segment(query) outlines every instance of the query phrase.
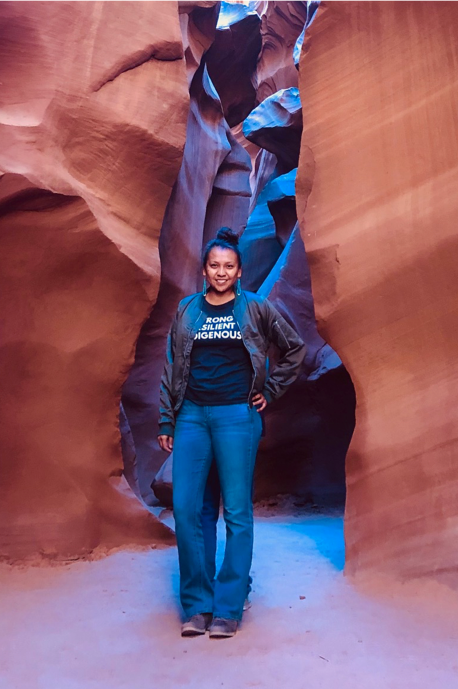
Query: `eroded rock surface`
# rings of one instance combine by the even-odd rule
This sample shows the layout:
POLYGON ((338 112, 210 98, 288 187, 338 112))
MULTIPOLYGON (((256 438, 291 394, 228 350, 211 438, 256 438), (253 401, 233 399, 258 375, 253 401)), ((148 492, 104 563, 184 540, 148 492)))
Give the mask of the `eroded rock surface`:
POLYGON ((310 13, 307 7, 307 2, 296 1, 286 2, 273 0, 267 3, 262 14, 261 32, 262 36, 262 46, 257 69, 257 102, 261 102, 281 89, 297 87, 298 83, 297 70, 294 63, 293 53, 296 42, 305 26, 310 13))
MULTIPOLYGON (((8 424, 2 429, 4 506, 8 513, 0 526, 0 555, 22 559, 40 553, 50 557, 76 557, 100 547, 171 538, 129 491, 121 475, 120 426, 125 474, 136 495, 151 503, 150 482, 165 457, 156 444, 158 398, 167 331, 180 298, 201 288, 201 247, 225 224, 243 235, 246 274, 255 290, 269 277, 272 297, 295 325, 306 315, 298 306, 303 289, 309 289, 306 310, 313 322, 307 269, 297 272, 303 251, 295 226, 294 183, 301 123, 298 99, 291 105, 297 78, 292 51, 308 15, 307 3, 252 3, 231 9, 232 15, 217 31, 217 2, 7 4, 1 4, 0 80, 3 84, 0 124, 0 193, 3 252, 2 292, 11 298, 1 306, 6 328, 2 351, 3 377, 7 390, 2 402, 8 424), (245 139, 240 122, 258 105, 262 114, 256 143, 245 139), (123 402, 119 416, 120 391, 135 356, 135 362, 123 390, 123 402)), ((329 348, 321 342, 311 347, 305 380, 332 367, 329 348)), ((300 385, 276 419, 281 424, 301 398, 300 385)), ((277 492, 279 484, 267 464, 263 492, 277 492)), ((298 486, 293 469, 283 475, 285 491, 298 486)))
POLYGON ((210 76, 220 96, 225 117, 231 128, 244 120, 256 104, 256 74, 257 62, 262 43, 260 31, 261 19, 257 12, 241 5, 243 16, 232 17, 223 22, 220 20, 215 39, 206 56, 206 61, 210 76))
MULTIPOLYGON (((300 15, 309 24, 311 10, 303 3, 252 3, 248 5, 224 5, 219 22, 222 31, 226 25, 226 51, 217 52, 218 38, 207 55, 211 74, 215 74, 216 87, 223 88, 227 99, 222 108, 227 118, 230 103, 239 103, 234 97, 234 82, 226 83, 226 73, 233 50, 244 66, 241 95, 247 82, 251 90, 244 103, 263 101, 254 107, 244 122, 232 128, 232 134, 251 158, 251 201, 245 227, 237 221, 235 229, 243 230, 240 240, 243 263, 242 287, 268 296, 286 318, 302 335, 308 346, 307 359, 300 378, 284 398, 267 408, 265 415, 267 433, 260 446, 255 481, 257 499, 280 491, 298 494, 305 500, 342 504, 345 495, 344 460, 354 423, 354 394, 351 381, 339 358, 317 333, 314 314, 309 272, 303 243, 296 226, 295 181, 302 126, 302 113, 293 58, 293 47, 301 30, 300 15), (240 43, 245 23, 252 20, 255 10, 261 15, 264 29, 259 31, 264 56, 255 70, 248 46, 240 43), (284 87, 266 98, 266 88, 256 90, 254 100, 251 93, 262 74, 265 79, 268 72, 272 78, 269 82, 272 88, 278 75, 284 87), (223 57, 227 58, 226 71, 220 73, 223 57), (280 64, 279 76, 275 71, 280 64)), ((156 476, 154 490, 163 503, 171 504, 171 456, 156 476)), ((237 194, 222 199, 215 179, 215 188, 207 208, 207 219, 223 209, 236 209, 241 197, 237 194)), ((220 221, 204 234, 205 241, 213 236, 220 225, 232 223, 220 221)), ((308 155, 309 187, 313 178, 314 160, 308 155)), ((240 63, 233 73, 239 77, 240 63)), ((183 186, 189 185, 189 179, 183 178, 183 186)))
MULTIPOLYGON (((100 230, 95 217, 81 198, 59 195, 29 186, 3 199, 0 205, 1 259, 1 292, 9 298, 2 300, 2 320, 1 373, 3 384, 1 400, 1 490, 0 558, 17 560, 40 554, 47 557, 70 558, 88 553, 99 546, 110 547, 131 542, 171 541, 164 527, 145 511, 123 484, 118 425, 119 390, 125 368, 130 359, 140 320, 150 301, 138 277, 138 269, 100 230)), ((0 182, 0 194, 10 180, 5 174, 0 182)))
POLYGON ((296 224, 286 245, 273 269, 257 292, 268 298, 300 335, 307 346, 306 358, 300 375, 287 394, 269 406, 265 413, 266 435, 261 441, 256 472, 256 498, 272 495, 272 486, 276 486, 277 493, 293 493, 313 503, 332 505, 343 505, 345 498, 345 457, 354 426, 354 395, 352 383, 339 358, 317 332, 308 264, 303 242, 296 224))
POLYGON ((277 159, 282 166, 282 171, 286 172, 296 168, 298 164, 302 126, 302 111, 298 88, 292 87, 287 89, 282 89, 262 102, 258 107, 253 110, 245 120, 243 126, 243 134, 250 141, 276 155, 277 159))
POLYGON ((433 10, 424 3, 330 2, 320 9, 310 29, 311 45, 300 66, 304 119, 303 146, 312 150, 316 160, 316 174, 307 205, 308 177, 304 193, 301 157, 298 181, 299 219, 310 263, 319 332, 340 354, 355 384, 357 403, 356 428, 347 459, 347 501, 346 524, 347 568, 351 572, 374 568, 412 577, 434 574, 456 580, 456 548, 458 467, 457 396, 458 327, 456 286, 458 150, 454 104, 458 79, 453 60, 458 42, 458 6, 454 3, 435 3, 433 10))
POLYGON ((234 138, 224 118, 221 103, 205 68, 201 66, 195 75, 191 87, 191 100, 183 162, 167 208, 161 233, 160 246, 162 274, 158 299, 148 319, 144 324, 137 344, 135 361, 123 391, 123 403, 136 446, 140 489, 147 503, 153 501, 150 484, 165 458, 164 452, 159 449, 157 438, 159 411, 159 387, 165 359, 165 350, 167 334, 180 299, 202 288, 201 248, 216 232, 221 225, 229 225, 240 233, 246 222, 250 198, 249 180, 250 170, 249 156, 234 138))
POLYGON ((62 558, 81 556, 100 546, 108 547, 130 543, 171 542, 170 534, 128 490, 123 479, 118 422, 121 387, 131 363, 138 333, 154 302, 159 288, 158 241, 163 215, 181 164, 189 105, 189 95, 177 4, 173 2, 141 3, 4 3, 0 6, 0 80, 3 86, 0 119, 0 177, 2 290, 2 345, 1 350, 2 388, 0 557, 22 559, 39 555, 62 558))

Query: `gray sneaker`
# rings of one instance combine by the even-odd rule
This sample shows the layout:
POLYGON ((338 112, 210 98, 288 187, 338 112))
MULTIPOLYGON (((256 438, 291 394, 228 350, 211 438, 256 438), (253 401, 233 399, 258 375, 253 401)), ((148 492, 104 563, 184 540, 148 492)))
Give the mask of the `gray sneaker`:
POLYGON ((215 617, 212 622, 209 628, 209 636, 212 638, 226 638, 234 636, 237 630, 238 625, 238 621, 234 619, 227 619, 215 617))
POLYGON ((181 637, 191 637, 205 634, 210 625, 212 618, 212 613, 203 613, 191 616, 188 620, 183 623, 181 629, 181 637))

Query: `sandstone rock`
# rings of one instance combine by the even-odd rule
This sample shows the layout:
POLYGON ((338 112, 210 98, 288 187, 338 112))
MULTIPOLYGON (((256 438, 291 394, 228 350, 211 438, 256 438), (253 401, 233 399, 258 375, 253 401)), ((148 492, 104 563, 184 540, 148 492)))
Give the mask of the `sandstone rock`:
POLYGON ((295 187, 297 168, 287 173, 276 178, 270 183, 271 189, 270 198, 268 202, 269 210, 275 222, 276 236, 279 243, 282 247, 285 247, 296 224, 297 220, 295 197, 295 187))
POLYGON ((191 84, 193 77, 200 65, 204 52, 210 48, 215 36, 216 26, 219 10, 219 3, 214 0, 179 0, 178 4, 179 8, 179 16, 188 77, 188 83, 191 84))
POLYGON ((355 431, 347 459, 347 502, 346 521, 347 571, 352 572, 371 569, 408 576, 441 575, 456 579, 456 547, 458 466, 455 460, 458 443, 456 418, 458 341, 456 274, 458 154, 454 103, 458 78, 451 59, 458 41, 458 6, 454 3, 435 3, 433 12, 425 3, 330 2, 320 9, 310 29, 311 47, 300 66, 304 119, 303 146, 311 148, 316 160, 316 173, 309 199, 308 172, 305 193, 302 184, 302 157, 298 177, 298 213, 310 263, 319 332, 341 357, 355 383, 357 403, 355 431))
POLYGON ((138 333, 154 302, 159 286, 158 240, 163 214, 181 163, 190 99, 176 2, 141 3, 4 3, 0 6, 0 80, 3 85, 0 112, 0 170, 6 173, 0 183, 2 210, 2 295, 1 316, 5 326, 2 332, 3 423, 1 433, 1 493, 0 556, 20 560, 40 554, 52 557, 78 557, 100 546, 109 547, 128 543, 171 542, 170 534, 123 486, 118 419, 121 387, 131 363, 138 333))
POLYGON ((133 435, 136 451, 141 492, 147 502, 152 504, 151 482, 166 457, 157 444, 159 387, 164 364, 167 333, 180 299, 202 288, 201 256, 203 243, 215 235, 219 226, 227 224, 240 233, 246 222, 250 198, 249 178, 250 170, 249 156, 233 137, 223 115, 221 103, 205 68, 201 66, 194 77, 191 87, 191 102, 183 162, 165 216, 160 239, 161 265, 161 284, 158 299, 148 319, 144 324, 137 343, 135 363, 123 389, 123 404, 133 435))
MULTIPOLYGON (((256 498, 262 498, 272 494, 272 485, 280 493, 292 493, 322 504, 343 504, 345 493, 345 457, 354 427, 354 394, 351 381, 339 358, 317 333, 307 258, 297 224, 281 256, 258 291, 260 295, 267 297, 300 335, 308 347, 302 373, 285 396, 267 407, 265 414, 266 434, 261 442, 256 472, 256 498)), ((277 358, 272 351, 272 363, 277 358)))
MULTIPOLYGON (((2 239, 0 290, 10 298, 2 300, 2 339, 0 362, 2 380, 0 445, 2 450, 0 490, 1 494, 0 559, 18 560, 39 555, 64 559, 87 554, 99 546, 111 547, 127 543, 172 542, 166 529, 142 508, 135 498, 124 492, 118 426, 119 394, 125 368, 130 358, 140 319, 149 300, 139 279, 139 269, 104 236, 86 203, 81 198, 59 195, 35 188, 24 180, 25 189, 3 198, 0 207, 0 228, 2 239)), ((11 179, 5 174, 0 183, 0 194, 11 179)))
MULTIPOLYGON (((317 333, 305 250, 297 229, 293 232, 297 219, 295 204, 295 166, 299 156, 302 115, 298 89, 286 82, 286 88, 270 96, 254 109, 242 125, 232 127, 232 134, 250 155, 252 164, 250 180, 252 194, 248 221, 240 241, 243 260, 242 287, 267 295, 284 315, 299 331, 308 345, 307 361, 301 377, 285 397, 267 408, 265 415, 267 434, 260 447, 256 475, 256 498, 264 497, 280 491, 290 492, 321 502, 342 503, 345 493, 344 461, 354 424, 354 393, 351 381, 338 356, 317 333)), ((170 505, 172 496, 171 469, 173 459, 171 455, 155 478, 154 489, 163 504, 170 505)), ((283 43, 269 45, 274 52, 280 50, 280 65, 288 64, 288 69, 294 84, 297 78, 292 59, 292 46, 300 30, 298 26, 293 32, 289 24, 290 53, 286 62, 283 43)), ((252 5, 231 5, 219 23, 235 26, 255 9, 252 5)), ((226 83, 219 73, 223 60, 216 50, 217 40, 212 48, 214 63, 209 60, 217 85, 226 83)), ((218 209, 223 208, 215 181, 215 189, 207 208, 207 217, 213 217, 213 201, 218 209)), ((284 22, 290 21, 291 8, 285 3, 278 10, 284 22)), ((308 181, 310 187, 314 169, 313 155, 308 154, 308 181)), ((241 56, 246 54, 234 32, 231 36, 231 50, 235 44, 241 56)), ((227 209, 233 208, 240 197, 227 195, 227 209)), ((253 85, 253 65, 248 61, 245 74, 253 85)), ((270 58, 273 66, 275 56, 271 53, 270 58)), ((213 234, 205 232, 205 240, 213 234)), ((286 80, 287 73, 283 71, 282 78, 286 80)), ((184 178, 183 185, 190 183, 184 178)))
MULTIPOLYGON (((153 6, 143 3, 106 3, 81 6, 76 2, 67 2, 57 13, 51 4, 21 5, 17 3, 3 3, 0 12, 7 41, 0 42, 0 76, 6 87, 0 112, 0 169, 25 175, 37 186, 69 195, 81 195, 96 214, 104 233, 150 276, 158 271, 157 243, 162 217, 156 210, 165 208, 181 161, 189 99, 184 67, 182 42, 175 3, 159 2, 153 6), (34 83, 39 84, 40 98, 32 91, 30 100, 24 95, 29 86, 20 79, 21 72, 33 74, 34 83), (158 156, 162 156, 162 166, 157 165, 158 156)), ((157 280, 152 280, 151 297, 157 290, 157 280)))
POLYGON ((276 155, 277 159, 282 166, 282 172, 286 172, 296 168, 298 164, 300 144, 302 129, 302 111, 298 88, 292 87, 287 89, 282 89, 266 99, 252 111, 243 124, 243 134, 250 141, 276 155))
POLYGON ((282 89, 298 86, 297 72, 293 58, 293 52, 296 42, 304 27, 308 17, 307 2, 286 2, 274 0, 268 3, 262 16, 261 30, 262 38, 262 46, 257 68, 257 99, 258 103, 282 89))
POLYGON ((162 506, 169 508, 173 508, 173 484, 172 480, 173 460, 173 452, 163 464, 155 476, 151 486, 157 499, 162 506))
POLYGON ((308 376, 315 369, 315 363, 317 352, 325 345, 324 341, 317 331, 315 317, 309 270, 304 246, 297 223, 287 244, 280 257, 266 279, 256 292, 260 295, 266 297, 275 305, 308 345, 304 366, 308 376))
POLYGON ((308 29, 316 15, 316 13, 320 5, 320 1, 314 1, 312 0, 307 2, 307 9, 306 20, 303 29, 296 42, 293 51, 293 57, 294 63, 297 67, 299 63, 301 54, 303 51, 304 53, 308 50, 309 44, 306 34, 308 29))
POLYGON ((278 196, 278 187, 273 187, 275 179, 267 183, 259 194, 257 204, 249 216, 246 228, 240 239, 239 244, 243 260, 242 287, 250 291, 257 291, 270 272, 282 252, 282 246, 278 239, 274 219, 269 209, 268 202, 278 196))
POLYGON ((142 499, 139 482, 138 473, 138 467, 135 444, 132 433, 122 402, 120 406, 119 424, 121 439, 121 446, 123 461, 123 473, 130 487, 140 500, 142 499))
MULTIPOLYGON (((263 50, 258 69, 261 84, 257 97, 261 102, 243 122, 243 135, 238 134, 239 141, 248 149, 247 140, 263 148, 250 150, 253 164, 252 181, 253 198, 247 227, 241 239, 244 259, 245 286, 268 296, 281 312, 300 332, 309 349, 303 373, 287 395, 265 410, 266 434, 260 445, 256 474, 256 497, 261 498, 279 491, 290 492, 321 503, 342 504, 345 496, 345 456, 354 426, 354 391, 350 377, 337 354, 317 333, 307 261, 303 245, 294 227, 297 220, 295 197, 295 180, 302 127, 302 111, 293 64, 291 45, 301 31, 296 12, 304 9, 284 3, 278 7, 270 3, 264 22, 263 50), (280 65, 279 79, 283 79, 283 89, 269 95, 262 81, 262 71, 270 63, 273 72, 280 65), (283 35, 280 41, 273 26, 283 20, 283 35)), ((302 147, 302 190, 310 191, 315 169, 314 153, 302 147)), ((302 42, 316 10, 316 3, 307 3, 302 42)), ((275 80, 269 82, 274 89, 275 80)))
POLYGON ((231 18, 220 20, 214 42, 206 55, 206 62, 210 76, 217 90, 222 102, 225 117, 230 127, 234 126, 242 122, 256 104, 256 70, 258 57, 261 47, 260 19, 257 12, 241 5, 236 16, 231 8, 231 18))

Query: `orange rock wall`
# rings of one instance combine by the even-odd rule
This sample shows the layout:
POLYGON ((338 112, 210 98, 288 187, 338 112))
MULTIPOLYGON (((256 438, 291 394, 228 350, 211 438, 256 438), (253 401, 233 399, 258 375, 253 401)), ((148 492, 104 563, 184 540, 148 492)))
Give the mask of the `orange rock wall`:
MULTIPOLYGON (((126 488, 123 478, 118 422, 121 387, 132 362, 138 333, 157 296, 160 271, 158 240, 165 209, 181 164, 189 106, 189 90, 177 2, 2 3, 0 9, 0 236, 2 428, 0 434, 0 558, 21 559, 37 556, 73 558, 103 546, 171 540, 168 530, 149 513, 126 488)), ((188 15, 189 44, 196 40, 196 26, 188 15)))
POLYGON ((357 425, 347 459, 347 502, 346 521, 347 571, 352 572, 368 569, 385 570, 407 576, 456 571, 456 537, 458 526, 458 312, 457 258, 458 254, 458 131, 456 122, 458 83, 458 4, 453 2, 325 2, 309 30, 310 44, 303 49, 300 67, 300 87, 303 106, 304 126, 298 184, 298 212, 312 273, 312 285, 320 333, 339 354, 353 379, 357 397, 357 425), (309 198, 309 192, 310 148, 317 165, 309 198))

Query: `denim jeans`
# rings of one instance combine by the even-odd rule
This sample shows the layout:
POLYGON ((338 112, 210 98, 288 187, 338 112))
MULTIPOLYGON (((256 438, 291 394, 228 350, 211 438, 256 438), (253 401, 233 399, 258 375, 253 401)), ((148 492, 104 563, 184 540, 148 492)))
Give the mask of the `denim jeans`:
POLYGON ((246 403, 216 406, 199 406, 185 399, 178 414, 175 431, 173 471, 173 498, 180 571, 180 593, 182 606, 187 616, 212 611, 214 616, 239 620, 242 616, 243 604, 246 596, 252 557, 253 534, 252 484, 256 454, 261 434, 261 419, 257 410, 246 403), (206 550, 202 527, 202 514, 205 488, 214 457, 220 481, 226 530, 226 545, 223 563, 215 581, 212 577, 209 548, 206 550))
MULTIPOLYGON (((221 494, 221 488, 216 464, 213 460, 208 476, 204 493, 201 523, 203 534, 205 550, 205 559, 207 572, 211 581, 214 582, 216 575, 217 530, 217 525, 219 517, 221 494)), ((248 597, 251 591, 253 581, 251 575, 248 578, 246 597, 248 597)))

